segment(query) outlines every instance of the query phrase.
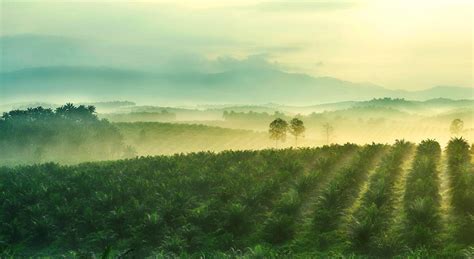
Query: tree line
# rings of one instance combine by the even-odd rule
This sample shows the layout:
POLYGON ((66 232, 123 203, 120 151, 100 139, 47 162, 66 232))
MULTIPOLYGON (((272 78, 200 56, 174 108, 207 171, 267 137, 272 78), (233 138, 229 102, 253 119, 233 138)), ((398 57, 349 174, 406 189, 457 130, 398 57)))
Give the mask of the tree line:
MULTIPOLYGON (((277 118, 269 124, 269 138, 275 141, 275 147, 278 148, 278 142, 286 142, 287 132, 294 136, 295 146, 298 147, 298 139, 305 137, 304 133, 306 132, 306 128, 303 121, 296 117, 291 119, 289 123, 285 120, 281 118, 277 118)), ((334 127, 328 123, 324 123, 323 126, 323 131, 325 135, 326 140, 326 144, 329 145, 330 136, 334 133, 334 127)))
MULTIPOLYGON (((269 125, 269 138, 275 141, 275 147, 278 148, 278 142, 286 142, 287 133, 290 133, 294 138, 296 148, 298 145, 298 139, 305 136, 306 129, 304 123, 301 119, 296 117, 291 119, 289 123, 285 120, 280 117, 273 120, 269 125)), ((451 123, 449 129, 450 133, 455 136, 461 136, 464 132, 464 123, 461 119, 455 118, 451 123)), ((322 128, 326 141, 326 145, 329 145, 330 139, 334 131, 334 127, 328 123, 323 123, 322 128)))
POLYGON ((22 110, 13 110, 3 114, 0 118, 0 164, 11 165, 22 163, 35 163, 49 161, 56 161, 66 163, 111 159, 117 159, 134 155, 134 150, 124 144, 122 135, 117 128, 106 120, 97 118, 95 106, 76 105, 69 103, 54 109, 39 107, 22 110))

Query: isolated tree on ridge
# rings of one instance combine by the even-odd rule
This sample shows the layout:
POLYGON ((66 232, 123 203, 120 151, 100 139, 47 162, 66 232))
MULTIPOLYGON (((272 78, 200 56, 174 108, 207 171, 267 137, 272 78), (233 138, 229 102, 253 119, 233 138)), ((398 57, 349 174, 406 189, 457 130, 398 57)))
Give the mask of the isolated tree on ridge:
POLYGON ((329 139, 332 134, 334 130, 333 126, 328 123, 324 123, 326 124, 323 124, 323 128, 326 138, 326 144, 329 145, 329 139))
POLYGON ((284 120, 280 118, 276 119, 270 123, 269 128, 270 139, 276 140, 275 141, 276 148, 278 148, 278 141, 282 141, 283 143, 286 139, 286 135, 288 130, 288 123, 284 120))
POLYGON ((450 129, 451 134, 456 135, 460 135, 462 132, 464 126, 464 122, 460 119, 455 119, 451 122, 450 129))
POLYGON ((293 118, 290 122, 290 132, 295 138, 295 144, 296 148, 298 145, 298 137, 304 137, 304 133, 306 129, 304 125, 303 121, 297 118, 293 118))

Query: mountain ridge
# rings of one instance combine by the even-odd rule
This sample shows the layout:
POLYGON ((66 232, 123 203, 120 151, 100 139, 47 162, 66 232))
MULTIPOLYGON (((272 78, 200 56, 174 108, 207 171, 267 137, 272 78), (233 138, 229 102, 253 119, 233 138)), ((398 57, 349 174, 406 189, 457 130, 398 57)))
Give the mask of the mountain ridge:
POLYGON ((255 103, 272 102, 289 104, 296 103, 324 103, 346 101, 358 101, 381 97, 402 98, 414 100, 425 100, 443 97, 454 99, 472 99, 474 92, 473 88, 446 86, 436 86, 428 89, 413 91, 387 89, 370 83, 356 83, 331 77, 314 77, 306 74, 296 73, 290 73, 275 69, 237 69, 214 73, 153 73, 130 69, 120 69, 103 66, 46 66, 42 67, 26 68, 9 72, 0 73, 0 91, 6 96, 20 96, 23 91, 41 97, 42 93, 60 90, 72 94, 86 95, 107 96, 111 94, 126 94, 134 98, 143 99, 155 94, 178 101, 189 99, 204 102, 211 102, 215 100, 230 102, 240 102, 255 103))

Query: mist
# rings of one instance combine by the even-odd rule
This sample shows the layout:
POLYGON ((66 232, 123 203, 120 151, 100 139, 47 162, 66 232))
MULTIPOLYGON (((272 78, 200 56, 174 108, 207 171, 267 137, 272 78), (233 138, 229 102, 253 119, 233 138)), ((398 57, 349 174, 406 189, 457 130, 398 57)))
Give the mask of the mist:
POLYGON ((70 0, 0 0, 0 258, 367 258, 474 258, 474 165, 473 0, 225 0, 148 1, 70 0))

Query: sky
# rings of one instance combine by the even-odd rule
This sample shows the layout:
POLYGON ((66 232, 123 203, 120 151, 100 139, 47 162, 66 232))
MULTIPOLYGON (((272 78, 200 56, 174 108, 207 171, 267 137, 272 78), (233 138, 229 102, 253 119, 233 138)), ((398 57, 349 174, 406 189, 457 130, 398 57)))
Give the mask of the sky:
MULTIPOLYGON (((474 1, 464 0, 351 0, 302 1, 298 0, 276 1, 211 1, 207 0, 183 1, 43 1, 0 0, 0 36, 5 37, 19 37, 28 43, 32 40, 24 35, 46 36, 51 47, 33 60, 18 59, 3 65, 5 70, 19 69, 24 63, 33 62, 35 66, 48 65, 99 65, 167 73, 172 72, 195 71, 214 72, 238 66, 265 66, 289 72, 302 73, 316 77, 327 76, 355 82, 368 82, 392 89, 419 90, 441 85, 473 87, 473 19, 474 1), (59 48, 68 50, 55 56, 59 48)), ((2 55, 6 58, 15 59, 7 56, 5 48, 2 55)))

